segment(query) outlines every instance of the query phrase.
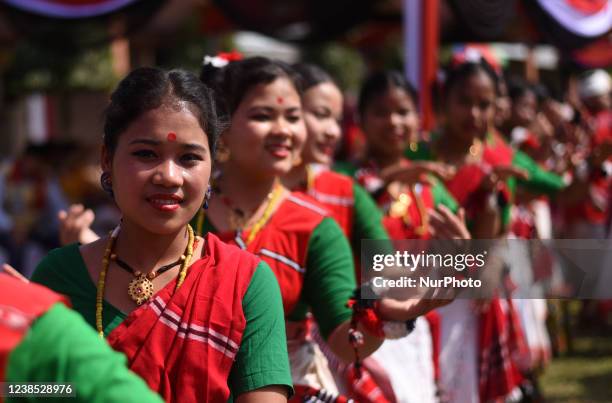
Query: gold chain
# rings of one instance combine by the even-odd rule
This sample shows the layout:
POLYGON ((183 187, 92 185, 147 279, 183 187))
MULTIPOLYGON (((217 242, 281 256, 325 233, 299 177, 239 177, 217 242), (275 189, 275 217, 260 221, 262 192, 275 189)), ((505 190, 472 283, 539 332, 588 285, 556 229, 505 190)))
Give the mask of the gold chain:
POLYGON ((310 165, 306 165, 305 169, 306 169, 307 180, 307 184, 306 193, 307 193, 314 189, 315 175, 314 171, 310 165))
MULTIPOLYGON (((110 265, 112 251, 119 233, 120 228, 118 225, 111 233, 108 240, 102 262, 102 268, 98 279, 96 301, 96 328, 101 338, 104 338, 103 319, 103 309, 105 286, 108 269, 110 265)), ((193 250, 195 239, 194 232, 191 226, 188 223, 187 227, 188 235, 188 242, 185 253, 180 269, 174 293, 183 283, 185 279, 190 262, 193 255, 193 250)))
POLYGON ((276 182, 274 189, 270 197, 267 205, 262 215, 253 226, 247 238, 246 243, 248 244, 252 242, 255 238, 259 232, 266 224, 270 218, 272 214, 274 209, 283 193, 283 189, 282 185, 278 182, 276 182))

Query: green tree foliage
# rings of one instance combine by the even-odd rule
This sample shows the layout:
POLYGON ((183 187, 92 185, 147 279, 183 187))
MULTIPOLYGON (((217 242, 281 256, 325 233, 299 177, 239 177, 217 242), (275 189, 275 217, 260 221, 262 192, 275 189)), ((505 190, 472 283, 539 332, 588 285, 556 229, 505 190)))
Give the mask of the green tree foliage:
POLYGON ((11 59, 5 72, 5 79, 7 95, 14 96, 33 91, 66 91, 76 89, 99 90, 107 90, 112 88, 118 80, 113 71, 110 51, 108 45, 86 48, 67 48, 49 47, 37 42, 25 41, 18 44, 15 48, 11 59))
POLYGON ((366 67, 360 52, 336 42, 324 44, 311 46, 304 49, 303 60, 308 62, 317 64, 328 71, 339 83, 344 90, 355 93, 359 88, 362 78, 366 71, 366 67))

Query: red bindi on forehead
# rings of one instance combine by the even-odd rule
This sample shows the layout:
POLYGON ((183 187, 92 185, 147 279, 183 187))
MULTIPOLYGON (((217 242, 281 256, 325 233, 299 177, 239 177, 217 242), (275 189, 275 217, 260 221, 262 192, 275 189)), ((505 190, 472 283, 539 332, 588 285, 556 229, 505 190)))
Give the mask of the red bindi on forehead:
POLYGON ((171 132, 167 134, 167 139, 169 142, 173 142, 176 141, 177 137, 175 133, 173 132, 171 132))
POLYGON ((277 97, 277 102, 278 104, 282 104, 284 103, 284 99, 281 97, 277 97))

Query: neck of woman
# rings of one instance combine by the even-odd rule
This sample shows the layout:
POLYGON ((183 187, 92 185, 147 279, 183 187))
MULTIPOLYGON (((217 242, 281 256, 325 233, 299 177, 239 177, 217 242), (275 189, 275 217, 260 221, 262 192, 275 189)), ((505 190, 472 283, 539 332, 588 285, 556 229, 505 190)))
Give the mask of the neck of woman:
POLYGON ((479 137, 475 135, 472 137, 453 132, 452 129, 446 128, 443 133, 443 135, 439 137, 434 145, 436 154, 448 162, 451 162, 462 159, 470 153, 470 148, 479 137))
POLYGON ((379 169, 383 169, 400 163, 404 155, 400 152, 393 154, 385 154, 377 151, 369 147, 366 152, 366 161, 373 161, 379 169))
POLYGON ((186 225, 176 232, 169 234, 161 234, 152 233, 127 219, 124 219, 121 225, 121 229, 115 244, 114 253, 137 270, 146 273, 158 269, 160 266, 174 262, 185 252, 189 238, 186 225))
POLYGON ((303 161, 300 165, 294 166, 291 171, 282 177, 282 182, 284 186, 291 190, 301 189, 305 184, 307 185, 308 178, 308 174, 307 167, 309 163, 303 161))
POLYGON ((255 211, 267 200, 269 193, 273 191, 277 181, 277 177, 270 175, 247 175, 244 169, 240 169, 231 164, 227 164, 223 166, 223 173, 217 182, 217 184, 221 191, 222 195, 228 197, 232 202, 232 207, 241 209, 242 211, 249 212, 255 211))

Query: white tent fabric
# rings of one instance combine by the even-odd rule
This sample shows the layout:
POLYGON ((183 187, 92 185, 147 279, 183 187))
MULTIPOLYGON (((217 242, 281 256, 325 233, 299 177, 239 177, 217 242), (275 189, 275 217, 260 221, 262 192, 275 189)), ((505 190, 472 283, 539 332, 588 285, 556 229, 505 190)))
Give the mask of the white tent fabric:
POLYGON ((574 7, 568 0, 537 0, 541 8, 551 15, 553 18, 567 30, 577 35, 584 37, 597 37, 604 34, 612 29, 612 1, 608 0, 602 3, 602 7, 598 10, 593 12, 587 12, 574 7))

